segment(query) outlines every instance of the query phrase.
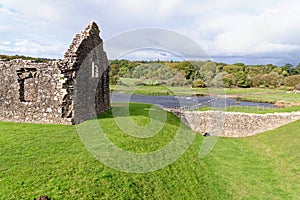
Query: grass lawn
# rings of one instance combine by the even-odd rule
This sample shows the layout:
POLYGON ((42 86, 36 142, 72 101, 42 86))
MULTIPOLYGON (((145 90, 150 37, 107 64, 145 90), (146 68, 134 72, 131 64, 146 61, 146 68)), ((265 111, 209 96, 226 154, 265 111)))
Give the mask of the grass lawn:
MULTIPOLYGON (((274 89, 273 88, 272 92, 267 91, 263 91, 250 93, 246 93, 239 95, 237 95, 236 99, 248 101, 260 102, 275 103, 279 101, 282 101, 294 103, 299 103, 300 101, 300 94, 290 93, 286 93, 288 92, 284 90, 274 89)), ((241 88, 240 90, 242 94, 244 89, 241 88)))
POLYGON ((205 95, 209 95, 209 90, 206 88, 200 88, 194 89, 196 88, 182 87, 178 87, 158 86, 129 86, 131 87, 120 85, 116 85, 118 86, 110 86, 112 87, 114 92, 120 92, 130 94, 152 95, 159 96, 163 95, 182 96, 205 95))
MULTIPOLYGON (((85 148, 74 126, 54 125, 40 125, 0 122, 0 199, 33 199, 41 195, 46 195, 54 199, 299 199, 300 177, 300 120, 272 131, 246 138, 220 138, 211 153, 203 159, 199 159, 199 150, 204 139, 201 135, 197 134, 191 146, 180 158, 170 165, 157 171, 139 174, 121 172, 106 166, 93 157, 85 148)), ((107 136, 110 140, 121 148, 136 152, 148 152, 161 148, 173 139, 180 122, 173 114, 167 112, 166 121, 162 129, 155 136, 145 139, 129 136, 118 127, 111 111, 101 114, 98 120, 107 136)), ((151 108, 159 112, 159 108, 143 104, 130 104, 130 111, 133 121, 142 126, 152 123, 147 114, 151 108)), ((121 111, 127 108, 121 105, 117 105, 116 109, 121 111)), ((196 134, 186 128, 186 134, 196 134)), ((131 118, 124 116, 114 116, 118 118, 131 118)))
POLYGON ((126 84, 120 85, 111 85, 110 88, 115 92, 123 92, 128 94, 132 94, 153 95, 163 95, 184 96, 199 95, 207 95, 210 91, 206 88, 190 88, 189 86, 181 87, 171 87, 162 85, 160 86, 136 86, 135 83, 139 79, 125 78, 120 78, 120 81, 126 84))
POLYGON ((200 111, 217 110, 218 110, 230 112, 242 112, 247 113, 264 114, 268 113, 285 112, 293 112, 300 111, 300 106, 294 106, 283 108, 265 108, 254 106, 229 106, 231 107, 221 108, 203 107, 202 107, 196 110, 200 111))

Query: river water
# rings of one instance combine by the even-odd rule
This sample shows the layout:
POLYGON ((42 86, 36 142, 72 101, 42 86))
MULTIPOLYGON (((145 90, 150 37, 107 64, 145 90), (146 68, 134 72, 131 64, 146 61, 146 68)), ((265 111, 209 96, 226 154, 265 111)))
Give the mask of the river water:
POLYGON ((209 96, 192 97, 176 96, 160 96, 140 95, 119 93, 111 93, 111 102, 117 103, 126 102, 133 102, 153 104, 165 108, 176 108, 193 109, 205 106, 208 106, 218 108, 226 107, 231 106, 257 106, 266 108, 270 108, 275 107, 273 104, 244 101, 234 100, 236 99, 222 98, 216 98, 209 96))

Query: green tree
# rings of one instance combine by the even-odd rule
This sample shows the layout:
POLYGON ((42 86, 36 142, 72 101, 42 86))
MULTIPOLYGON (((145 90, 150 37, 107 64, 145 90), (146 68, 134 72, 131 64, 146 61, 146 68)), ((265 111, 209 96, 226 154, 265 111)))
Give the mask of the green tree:
POLYGON ((119 77, 127 78, 130 77, 130 73, 129 68, 125 67, 121 67, 119 70, 119 77))
POLYGON ((227 73, 233 74, 237 73, 241 71, 245 71, 243 70, 243 66, 233 65, 228 65, 224 67, 224 71, 229 72, 227 73))
POLYGON ((212 82, 213 85, 216 86, 220 87, 224 87, 228 88, 236 85, 236 77, 233 75, 226 72, 221 72, 223 73, 218 73, 214 78, 212 82))
POLYGON ((205 87, 205 83, 200 79, 197 79, 192 82, 192 87, 195 88, 201 88, 205 87))
POLYGON ((198 69, 196 75, 195 73, 195 78, 200 79, 204 81, 205 85, 210 86, 212 85, 212 81, 216 75, 217 73, 217 64, 213 62, 197 62, 196 64, 198 69))
POLYGON ((246 88, 251 86, 251 80, 249 76, 248 78, 248 75, 243 71, 237 71, 239 72, 235 73, 234 74, 237 80, 236 84, 239 88, 240 87, 246 88))
POLYGON ((191 79, 192 81, 195 77, 195 73, 197 69, 196 68, 191 62, 187 61, 185 61, 181 62, 178 66, 178 70, 183 71, 184 73, 184 75, 187 80, 191 79))
POLYGON ((285 71, 290 75, 291 75, 293 67, 293 65, 289 63, 286 64, 280 68, 283 68, 281 69, 285 71))
POLYGON ((297 66, 291 69, 291 75, 296 75, 300 74, 300 62, 297 66))
POLYGON ((236 63, 232 65, 243 67, 247 66, 243 63, 236 63))
POLYGON ((110 67, 110 84, 115 85, 116 85, 119 79, 119 74, 118 76, 119 70, 119 68, 117 64, 111 64, 110 67))
POLYGON ((273 71, 274 69, 274 68, 278 67, 272 64, 266 64, 268 65, 263 65, 262 68, 262 72, 263 74, 267 74, 273 71))

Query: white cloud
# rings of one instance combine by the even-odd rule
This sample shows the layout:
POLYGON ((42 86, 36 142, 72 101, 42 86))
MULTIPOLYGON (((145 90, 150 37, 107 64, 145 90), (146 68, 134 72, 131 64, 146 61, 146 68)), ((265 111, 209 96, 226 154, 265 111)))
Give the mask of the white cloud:
POLYGON ((54 44, 49 46, 60 46, 60 48, 47 48, 43 49, 37 45, 31 44, 34 48, 40 50, 33 50, 29 48, 13 46, 13 43, 7 46, 15 51, 35 53, 43 52, 43 55, 63 55, 63 51, 68 48, 73 36, 86 26, 90 21, 95 20, 100 23, 101 34, 104 39, 108 39, 115 34, 137 28, 150 27, 156 27, 174 30, 184 34, 197 42, 212 56, 241 56, 250 57, 258 54, 262 57, 268 56, 273 53, 283 57, 281 62, 289 62, 290 57, 284 57, 288 54, 300 57, 300 20, 298 16, 299 0, 271 0, 261 1, 255 0, 251 1, 245 0, 213 0, 209 1, 179 0, 133 0, 129 1, 117 0, 89 0, 85 1, 67 0, 61 1, 43 0, 27 0, 21 1, 1 0, 0 5, 1 18, 0 37, 0 43, 4 41, 34 41, 39 44, 54 44))
POLYGON ((255 53, 276 53, 289 52, 293 52, 295 50, 299 50, 300 48, 300 46, 298 45, 287 44, 271 43, 261 43, 255 47, 254 50, 255 53))
POLYGON ((49 51, 58 51, 59 49, 60 48, 54 45, 50 46, 39 44, 39 43, 28 40, 21 40, 23 41, 18 41, 13 44, 13 48, 10 50, 16 52, 27 53, 33 55, 44 54, 49 51))
MULTIPOLYGON (((261 5, 256 2, 243 2, 243 5, 237 3, 237 1, 227 1, 229 6, 222 4, 222 6, 212 11, 208 14, 195 20, 193 28, 189 31, 182 27, 182 31, 191 36, 196 40, 208 51, 209 55, 238 56, 247 56, 256 55, 260 53, 262 57, 271 53, 282 53, 299 52, 300 40, 298 36, 300 33, 300 18, 298 17, 297 10, 300 6, 300 1, 278 1, 266 3, 266 1, 262 1, 261 5)), ((214 4, 215 3, 205 4, 207 8, 214 4)), ((217 2, 223 3, 225 1, 212 1, 216 3, 217 2)))
POLYGON ((54 52, 60 52, 62 48, 58 45, 41 44, 37 42, 32 41, 25 39, 26 40, 21 40, 13 42, 7 42, 9 41, 1 42, 0 45, 0 50, 3 52, 10 54, 15 55, 15 54, 32 56, 39 57, 46 57, 51 54, 52 58, 61 58, 54 52))
POLYGON ((9 41, 4 41, 0 43, 3 45, 10 45, 12 43, 9 41))
MULTIPOLYGON (((122 55, 126 54, 133 51, 136 52, 143 52, 150 49, 152 50, 146 52, 151 52, 155 50, 159 52, 161 51, 168 52, 177 56, 189 59, 207 60, 209 58, 205 52, 196 42, 185 36, 175 31, 165 29, 155 28, 143 28, 141 29, 137 29, 122 33, 105 41, 104 47, 107 52, 110 59, 115 59, 122 55)), ((149 55, 149 58, 153 59, 153 55, 149 55)))
POLYGON ((169 18, 176 16, 174 15, 178 15, 179 14, 173 11, 177 10, 177 8, 181 6, 182 1, 178 0, 163 0, 165 1, 160 1, 158 5, 158 13, 160 18, 167 19, 171 19, 169 18))

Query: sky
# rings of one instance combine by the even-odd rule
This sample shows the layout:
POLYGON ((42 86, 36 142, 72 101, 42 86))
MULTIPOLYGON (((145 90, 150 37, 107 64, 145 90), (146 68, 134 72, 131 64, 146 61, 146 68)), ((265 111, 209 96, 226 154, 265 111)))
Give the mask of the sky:
MULTIPOLYGON (((100 35, 105 44, 117 43, 111 41, 118 39, 124 35, 131 34, 130 40, 134 42, 137 37, 145 37, 146 32, 137 36, 137 30, 151 30, 147 33, 156 35, 151 31, 159 30, 165 33, 171 33, 174 37, 165 38, 178 46, 170 51, 142 49, 133 51, 124 57, 140 60, 145 59, 156 59, 167 60, 180 53, 179 48, 186 49, 186 43, 192 41, 202 49, 210 59, 218 62, 233 63, 242 62, 248 64, 273 64, 281 66, 290 63, 296 66, 300 61, 300 19, 299 12, 300 4, 299 0, 216 0, 87 0, 83 1, 75 0, 0 0, 0 54, 19 55, 53 58, 62 58, 76 33, 80 32, 92 21, 97 21, 101 31, 100 35)), ((152 44, 163 40, 157 35, 150 40, 152 44)), ((113 52, 109 52, 109 46, 107 52, 109 58, 113 58, 113 52)), ((120 46, 128 44, 120 42, 120 46)), ((192 49, 196 53, 197 47, 192 49)))

